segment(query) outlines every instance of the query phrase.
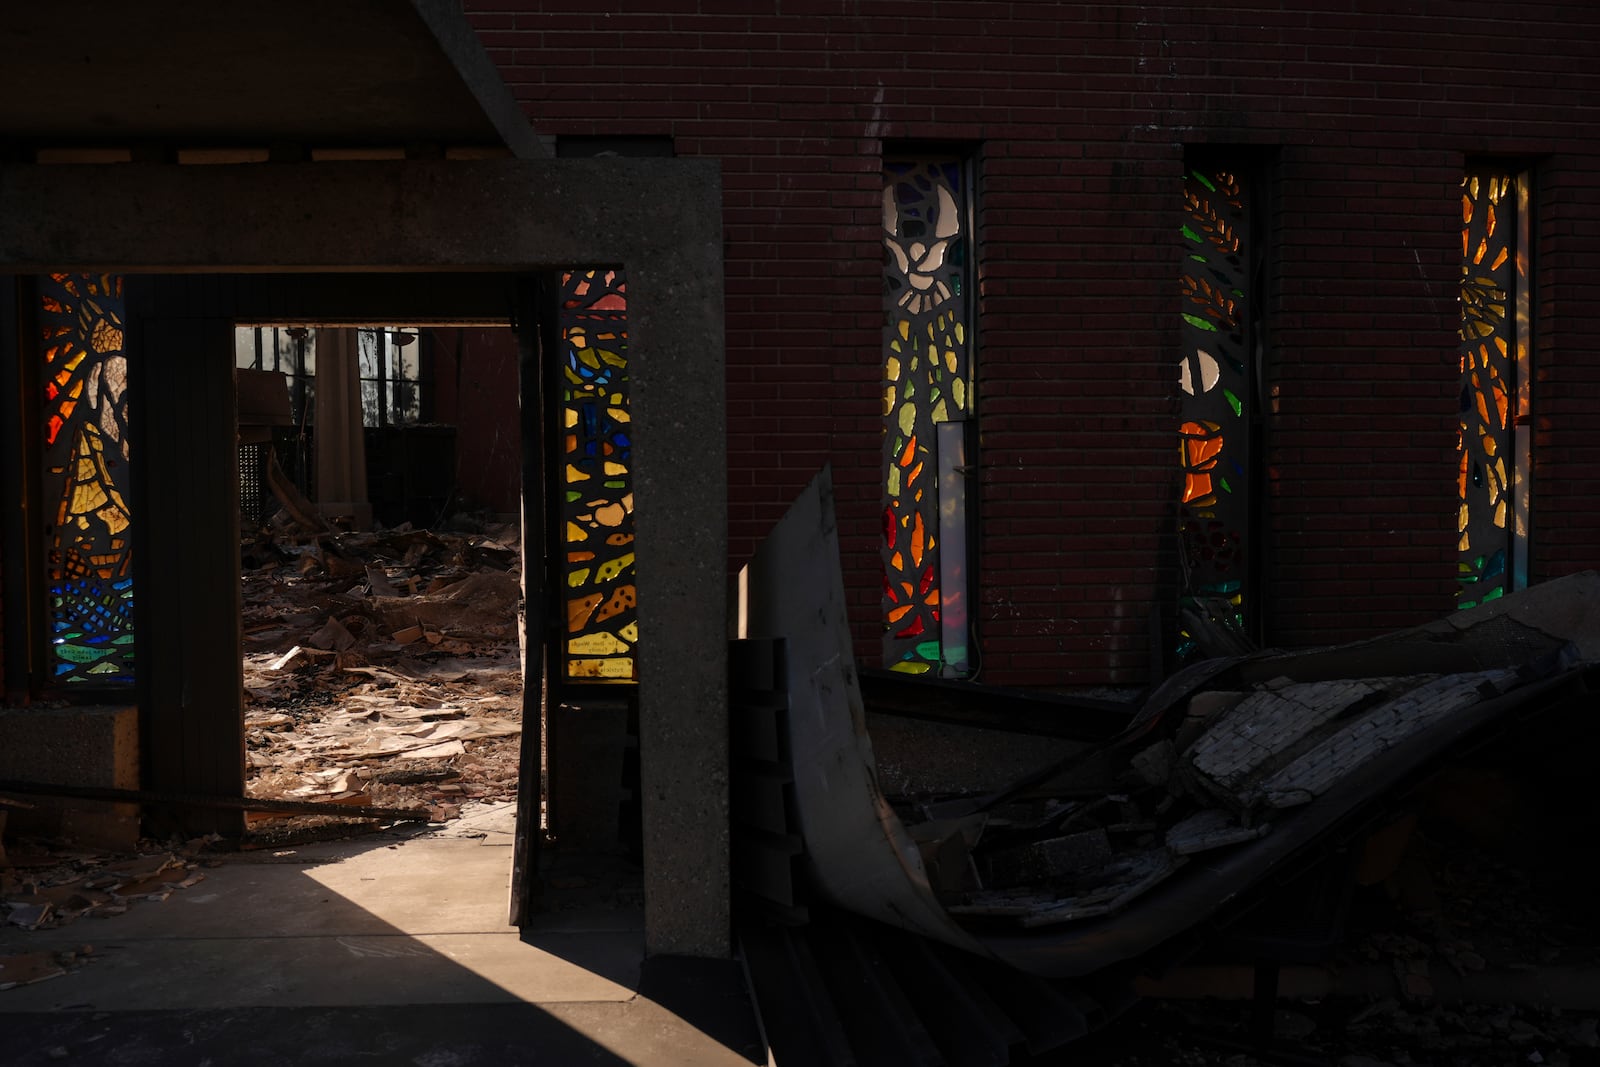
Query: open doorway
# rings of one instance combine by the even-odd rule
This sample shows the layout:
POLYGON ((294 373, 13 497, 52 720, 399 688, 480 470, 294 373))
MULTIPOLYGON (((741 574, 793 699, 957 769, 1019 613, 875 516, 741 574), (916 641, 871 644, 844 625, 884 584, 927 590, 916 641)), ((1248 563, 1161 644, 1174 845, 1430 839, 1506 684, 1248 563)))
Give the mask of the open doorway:
MULTIPOLYGON (((516 340, 507 327, 246 323, 233 331, 239 415, 240 558, 246 793, 254 797, 428 813, 431 822, 457 824, 510 845, 515 829, 523 708, 518 608, 521 597, 519 501, 521 466, 516 340)), ((246 839, 268 844, 350 831, 349 818, 259 815, 249 817, 246 839)))

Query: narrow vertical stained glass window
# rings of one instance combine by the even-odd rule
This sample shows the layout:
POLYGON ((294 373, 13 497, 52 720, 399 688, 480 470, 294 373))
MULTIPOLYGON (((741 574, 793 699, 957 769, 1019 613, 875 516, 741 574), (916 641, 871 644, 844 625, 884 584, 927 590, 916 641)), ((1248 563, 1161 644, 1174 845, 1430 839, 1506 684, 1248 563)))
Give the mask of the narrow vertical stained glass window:
POLYGON ((1182 342, 1178 381, 1182 396, 1177 455, 1182 475, 1179 549, 1183 580, 1178 653, 1181 659, 1201 646, 1195 630, 1201 622, 1242 633, 1246 601, 1246 534, 1250 526, 1251 361, 1249 197, 1241 176, 1226 167, 1190 167, 1183 184, 1181 234, 1185 257, 1180 275, 1182 342))
POLYGON ((637 677, 634 649, 638 639, 627 345, 627 282, 621 270, 599 269, 563 273, 560 315, 565 362, 562 381, 563 459, 559 477, 565 553, 566 651, 565 676, 570 680, 631 681, 637 677))
POLYGON ((1465 609, 1526 585, 1529 414, 1528 188, 1527 179, 1498 166, 1471 169, 1462 179, 1462 269, 1459 336, 1460 373, 1458 467, 1458 607, 1465 609))
POLYGON ((55 683, 122 685, 133 683, 134 641, 129 472, 127 361, 124 345, 122 278, 115 275, 54 274, 39 278, 43 397, 44 465, 43 498, 50 525, 46 533, 45 552, 51 674, 55 683))
POLYGON ((883 217, 885 249, 884 413, 882 535, 884 664, 907 673, 965 674, 968 663, 965 458, 966 436, 961 425, 973 418, 971 292, 972 210, 968 168, 961 158, 889 158, 884 164, 883 217))

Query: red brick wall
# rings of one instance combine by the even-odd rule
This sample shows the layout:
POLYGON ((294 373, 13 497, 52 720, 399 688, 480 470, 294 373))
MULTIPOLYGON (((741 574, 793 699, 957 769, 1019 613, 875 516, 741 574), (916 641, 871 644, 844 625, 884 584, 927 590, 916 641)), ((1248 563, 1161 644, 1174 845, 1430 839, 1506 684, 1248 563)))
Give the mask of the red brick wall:
POLYGON ((822 462, 834 464, 847 573, 863 660, 876 659, 881 263, 879 157, 886 139, 953 141, 973 146, 981 175, 979 414, 982 435, 980 625, 985 680, 1023 684, 1139 683, 1146 677, 1151 606, 1174 601, 1180 179, 1185 145, 1260 145, 1272 158, 1267 516, 1260 539, 1268 640, 1289 645, 1344 640, 1442 615, 1453 605, 1459 174, 1468 155, 1506 155, 1534 162, 1538 193, 1536 450, 1533 569, 1536 580, 1590 565, 1600 552, 1600 448, 1588 425, 1600 408, 1600 356, 1586 329, 1600 279, 1599 6, 1584 0, 1513 5, 1462 0, 1265 5, 845 0, 467 0, 471 21, 542 135, 671 135, 679 155, 720 158, 725 188, 731 554, 736 567, 822 462))

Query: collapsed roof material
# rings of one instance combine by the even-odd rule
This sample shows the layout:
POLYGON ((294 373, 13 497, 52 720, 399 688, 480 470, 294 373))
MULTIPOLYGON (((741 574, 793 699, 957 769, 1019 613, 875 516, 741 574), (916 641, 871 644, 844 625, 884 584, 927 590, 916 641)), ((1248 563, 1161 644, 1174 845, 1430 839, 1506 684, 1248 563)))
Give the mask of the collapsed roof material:
POLYGON ((829 474, 825 470, 794 504, 746 569, 748 637, 783 638, 787 657, 789 746, 798 816, 813 882, 824 896, 842 907, 1040 975, 1079 976, 1139 956, 1205 920, 1311 850, 1487 731, 1600 687, 1600 577, 1590 572, 1556 580, 1437 622, 1351 646, 1207 661, 1176 675, 1149 697, 1122 732, 978 798, 923 805, 918 813, 899 812, 881 789, 850 641, 829 474), (1021 798, 1033 804, 1026 820, 1001 807, 1021 798))

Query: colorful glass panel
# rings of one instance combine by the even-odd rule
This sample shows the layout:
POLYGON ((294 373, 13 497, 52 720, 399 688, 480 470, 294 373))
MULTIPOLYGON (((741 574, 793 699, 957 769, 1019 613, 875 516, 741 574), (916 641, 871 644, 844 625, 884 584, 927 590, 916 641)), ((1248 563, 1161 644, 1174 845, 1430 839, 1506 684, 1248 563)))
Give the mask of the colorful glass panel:
POLYGON ((134 638, 128 423, 127 358, 124 346, 124 310, 120 275, 60 274, 39 278, 43 393, 44 469, 43 494, 51 521, 45 541, 52 681, 71 684, 126 685, 134 682, 134 638))
MULTIPOLYGON (((1181 403, 1179 458, 1183 478, 1179 511, 1183 589, 1180 615, 1195 611, 1241 631, 1246 596, 1244 538, 1249 525, 1250 367, 1248 290, 1250 257, 1247 194, 1238 175, 1224 168, 1191 168, 1183 183, 1183 219, 1180 230, 1185 256, 1180 276, 1182 353, 1178 369, 1181 403)), ((1197 649, 1193 635, 1180 628, 1178 653, 1182 658, 1197 649)))
POLYGON ((1516 507, 1515 481, 1519 473, 1516 433, 1519 412, 1517 367, 1526 360, 1525 302, 1517 298, 1525 292, 1527 259, 1517 244, 1521 228, 1517 178, 1504 170, 1489 168, 1468 172, 1461 184, 1462 223, 1459 346, 1460 368, 1458 466, 1458 609, 1501 597, 1513 584, 1513 568, 1507 556, 1514 550, 1516 507))
POLYGON ((970 306, 970 212, 965 165, 959 158, 886 160, 883 193, 885 308, 883 402, 884 417, 882 538, 884 662, 892 669, 910 673, 956 673, 967 660, 966 647, 947 647, 947 628, 941 623, 942 595, 951 601, 966 590, 945 589, 957 561, 940 559, 940 492, 937 424, 969 420, 973 413, 970 306))
POLYGON ((570 680, 631 681, 638 677, 634 651, 638 638, 627 340, 627 297, 624 271, 601 269, 563 273, 561 296, 561 327, 565 362, 562 376, 563 461, 559 478, 565 551, 564 594, 566 599, 565 676, 570 680))

